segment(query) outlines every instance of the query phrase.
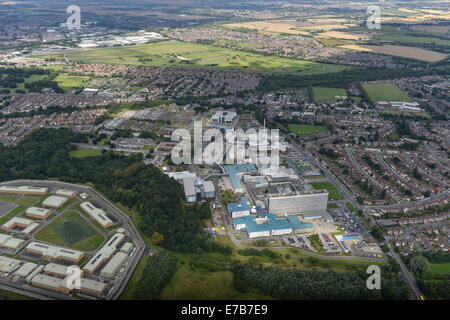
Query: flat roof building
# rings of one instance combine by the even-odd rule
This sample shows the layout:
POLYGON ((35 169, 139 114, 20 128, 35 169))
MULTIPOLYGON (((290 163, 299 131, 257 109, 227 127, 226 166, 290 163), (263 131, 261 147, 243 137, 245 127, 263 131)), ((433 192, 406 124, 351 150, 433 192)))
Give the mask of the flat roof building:
POLYGON ((56 192, 56 196, 69 198, 70 199, 76 196, 77 194, 77 192, 69 190, 68 190, 61 189, 56 192))
POLYGON ((233 223, 236 230, 243 230, 247 231, 249 238, 266 237, 291 234, 303 232, 304 233, 313 231, 314 225, 310 223, 303 223, 295 216, 280 217, 274 214, 269 213, 267 214, 260 214, 256 216, 247 216, 233 219, 233 223))
POLYGON ((34 270, 35 270, 38 265, 34 263, 28 262, 27 262, 21 266, 18 270, 16 270, 14 274, 17 276, 25 278, 26 277, 34 270))
POLYGON ((52 213, 51 210, 47 209, 40 208, 36 207, 31 207, 26 210, 26 215, 29 217, 31 217, 39 219, 47 219, 51 214, 52 213))
MULTIPOLYGON (((64 265, 54 263, 50 263, 46 265, 43 270, 46 275, 55 276, 60 278, 64 278, 68 276, 69 275, 68 270, 69 267, 64 265)), ((83 276, 83 272, 81 272, 81 276, 83 276)))
POLYGON ((28 283, 30 283, 33 278, 37 275, 41 273, 44 268, 44 265, 40 265, 35 269, 25 278, 25 282, 28 283))
POLYGON ((126 253, 127 254, 131 254, 129 253, 133 250, 134 246, 133 243, 129 242, 128 242, 124 244, 120 250, 120 252, 126 253))
POLYGON ((48 188, 35 187, 29 186, 0 186, 0 193, 13 194, 35 195, 44 195, 48 192, 48 188))
POLYGON ((240 174, 252 172, 257 172, 257 168, 252 164, 237 164, 233 165, 228 165, 224 166, 225 171, 228 175, 232 184, 233 190, 236 193, 240 192, 244 192, 244 189, 240 182, 238 177, 240 174))
POLYGON ((246 201, 240 201, 242 202, 234 203, 228 203, 227 208, 228 212, 232 218, 237 218, 246 216, 250 215, 250 208, 246 201))
POLYGON ((104 263, 110 259, 119 246, 123 241, 125 239, 125 235, 122 233, 115 233, 108 241, 88 262, 83 269, 86 273, 92 274, 96 272, 104 263))
POLYGON ((128 254, 121 252, 117 252, 113 257, 108 263, 101 271, 101 277, 108 279, 113 278, 116 273, 123 267, 128 260, 129 257, 128 254))
POLYGON ((4 256, 0 256, 0 272, 11 273, 15 271, 20 267, 21 262, 22 261, 11 258, 4 256))
POLYGON ((82 210, 86 212, 89 216, 102 226, 105 229, 113 225, 113 221, 107 217, 105 212, 101 209, 100 208, 96 208, 94 205, 89 202, 83 202, 80 206, 82 210))
POLYGON ((60 208, 67 202, 68 202, 69 199, 65 197, 55 196, 50 196, 50 197, 43 201, 42 206, 50 208, 56 208, 54 209, 60 208))
POLYGON ((86 294, 89 294, 97 296, 102 296, 107 286, 107 284, 105 283, 89 279, 82 278, 81 280, 80 287, 80 291, 86 294))
POLYGON ((25 240, 14 238, 11 236, 3 234, 0 234, 0 247, 9 249, 14 250, 20 248, 25 241, 25 240))
POLYGON ((70 249, 63 248, 46 244, 35 242, 30 242, 26 248, 27 252, 33 253, 41 255, 45 258, 52 260, 62 260, 77 263, 84 257, 84 252, 79 251, 70 249))
POLYGON ((32 220, 23 218, 15 217, 8 221, 4 224, 3 224, 1 228, 6 231, 14 231, 15 228, 22 228, 18 232, 24 235, 28 235, 29 234, 36 229, 39 225, 39 223, 37 223, 32 220))
POLYGON ((188 177, 183 179, 183 185, 185 196, 186 202, 190 203, 195 202, 197 198, 196 194, 195 185, 195 179, 197 179, 192 177, 188 177))

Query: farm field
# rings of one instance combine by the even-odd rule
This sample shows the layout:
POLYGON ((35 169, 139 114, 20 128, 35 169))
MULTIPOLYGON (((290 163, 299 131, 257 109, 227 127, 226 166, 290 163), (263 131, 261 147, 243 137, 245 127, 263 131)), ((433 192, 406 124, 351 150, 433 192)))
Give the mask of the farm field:
MULTIPOLYGON (((157 66, 165 67, 169 66, 176 67, 210 68, 217 69, 264 72, 292 72, 304 74, 311 74, 337 72, 347 69, 347 66, 336 65, 313 62, 273 56, 269 56, 223 48, 191 43, 183 43, 171 41, 171 42, 158 43, 135 46, 116 48, 96 49, 69 53, 65 53, 64 57, 70 60, 91 63, 104 63, 157 66)), ((62 58, 63 54, 58 54, 51 57, 62 58)), ((34 56, 41 58, 50 57, 48 56, 34 56)))
POLYGON ((328 129, 322 126, 314 125, 292 124, 288 124, 288 128, 291 132, 296 134, 302 136, 312 135, 316 133, 322 132, 329 133, 328 129))
POLYGON ((374 46, 376 45, 345 45, 339 47, 343 48, 358 51, 372 52, 407 58, 429 62, 437 62, 445 59, 447 56, 446 54, 424 49, 406 46, 390 45, 374 46))
POLYGON ((345 89, 336 88, 318 87, 314 87, 312 88, 313 98, 314 102, 318 104, 323 103, 333 103, 341 99, 343 98, 336 98, 339 97, 343 97, 347 98, 347 93, 345 89))
POLYGON ((353 33, 340 31, 326 31, 328 32, 319 33, 317 34, 317 38, 332 38, 348 40, 357 40, 368 39, 369 37, 368 35, 364 34, 353 33))
POLYGON ((80 88, 83 87, 83 81, 87 81, 91 78, 87 76, 73 76, 66 74, 60 74, 53 80, 57 82, 59 86, 66 91, 72 91, 80 88))
POLYGON ((414 101, 395 84, 384 83, 386 84, 380 83, 382 84, 363 84, 362 87, 366 92, 371 102, 373 103, 377 101, 403 101, 410 102, 414 101))
POLYGON ((36 234, 35 239, 43 241, 53 243, 57 245, 66 246, 76 249, 86 251, 94 250, 99 247, 104 240, 104 237, 98 233, 82 219, 77 212, 71 211, 73 212, 67 212, 63 214, 65 216, 59 216, 50 224, 36 234))
POLYGON ((317 190, 321 190, 326 189, 329 193, 328 199, 331 200, 343 200, 344 198, 333 184, 329 182, 311 182, 310 184, 317 190))

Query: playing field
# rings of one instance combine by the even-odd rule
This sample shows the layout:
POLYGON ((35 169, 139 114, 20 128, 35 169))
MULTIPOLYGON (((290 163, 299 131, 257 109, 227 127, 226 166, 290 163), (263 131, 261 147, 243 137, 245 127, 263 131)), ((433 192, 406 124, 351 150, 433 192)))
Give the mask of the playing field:
POLYGON ((70 157, 79 158, 83 158, 97 156, 101 156, 102 154, 102 150, 96 149, 79 148, 79 149, 70 152, 70 157))
POLYGON ((345 100, 347 97, 347 93, 345 89, 335 88, 319 87, 315 87, 311 90, 313 90, 313 98, 314 102, 319 104, 324 103, 333 103, 339 100, 345 100))
POLYGON ((362 86, 369 98, 372 103, 374 103, 377 101, 403 101, 410 102, 414 101, 395 84, 389 84, 383 83, 385 84, 363 84, 362 86))
POLYGON ((84 76, 73 76, 66 74, 59 74, 55 79, 59 86, 66 91, 70 91, 78 89, 82 87, 83 87, 83 81, 87 81, 91 78, 90 77, 84 76))
POLYGON ((104 237, 98 233, 83 219, 75 212, 65 212, 64 216, 59 216, 50 224, 36 234, 35 239, 43 241, 53 243, 57 245, 68 246, 78 250, 89 251, 94 250, 103 243, 104 237))
POLYGON ((289 123, 288 128, 291 132, 296 134, 300 136, 306 136, 321 132, 329 133, 328 129, 322 126, 314 125, 294 124, 290 124, 289 123))
MULTIPOLYGON (((138 65, 204 68, 235 70, 243 70, 263 72, 292 72, 304 74, 311 74, 337 72, 347 69, 347 66, 318 63, 274 56, 269 56, 241 51, 198 44, 171 41, 169 42, 149 44, 116 48, 95 49, 76 52, 64 53, 64 57, 73 61, 93 63, 104 63, 138 65)), ((52 56, 62 58, 63 54, 59 54, 52 56)), ((46 56, 35 56, 41 58, 46 56)))
POLYGON ((312 185, 314 189, 318 190, 322 190, 324 189, 328 191, 329 193, 328 199, 331 200, 343 200, 344 198, 333 184, 329 182, 311 182, 311 187, 312 185))

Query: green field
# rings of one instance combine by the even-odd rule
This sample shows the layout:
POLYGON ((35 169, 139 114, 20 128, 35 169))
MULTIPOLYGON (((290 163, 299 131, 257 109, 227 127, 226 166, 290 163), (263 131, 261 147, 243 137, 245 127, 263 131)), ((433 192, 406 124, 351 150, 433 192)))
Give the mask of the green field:
POLYGON ((73 76, 66 74, 60 74, 53 80, 57 82, 59 86, 66 91, 71 91, 79 89, 83 87, 83 81, 87 81, 91 78, 87 76, 73 76))
POLYGON ((327 103, 333 103, 339 100, 343 100, 339 98, 335 98, 337 97, 343 97, 341 96, 347 97, 347 91, 344 89, 336 88, 318 87, 314 87, 312 88, 313 98, 314 102, 318 104, 327 103))
POLYGON ((294 124, 290 124, 289 123, 288 128, 291 132, 296 134, 300 136, 306 136, 321 132, 329 133, 328 129, 327 128, 323 126, 313 125, 294 124))
POLYGON ((94 250, 100 246, 104 240, 104 237, 98 233, 86 222, 80 217, 78 213, 72 211, 64 213, 64 217, 62 216, 57 217, 54 221, 36 234, 35 239, 43 241, 53 243, 57 245, 66 246, 76 249, 86 251, 94 250))
POLYGON ((311 182, 310 184, 317 190, 321 190, 326 189, 329 193, 329 197, 328 195, 329 200, 343 200, 344 198, 343 196, 332 183, 328 182, 311 182))
POLYGON ((35 56, 38 58, 47 58, 51 57, 62 58, 63 56, 69 60, 92 63, 103 63, 136 65, 190 67, 194 67, 256 71, 277 72, 294 72, 304 74, 311 74, 337 72, 350 68, 346 66, 318 63, 274 56, 269 56, 241 51, 198 44, 171 41, 167 42, 115 48, 106 48, 67 53, 50 56, 35 56))
POLYGON ((369 98, 372 103, 374 103, 377 101, 401 101, 412 102, 414 101, 395 84, 363 84, 362 86, 369 98))
POLYGON ((432 263, 434 264, 430 264, 428 269, 427 272, 436 273, 443 273, 450 274, 450 263, 432 263))
POLYGON ((88 157, 101 156, 102 154, 102 150, 94 149, 80 148, 78 149, 69 153, 70 157, 79 158, 84 158, 88 157))

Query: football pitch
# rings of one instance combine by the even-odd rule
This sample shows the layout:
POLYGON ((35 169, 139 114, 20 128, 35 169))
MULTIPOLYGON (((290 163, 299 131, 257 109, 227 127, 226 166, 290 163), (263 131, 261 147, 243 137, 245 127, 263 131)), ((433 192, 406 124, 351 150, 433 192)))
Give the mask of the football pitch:
POLYGON ((364 90, 367 94, 371 102, 374 103, 377 101, 399 101, 410 102, 414 101, 395 84, 363 84, 362 86, 364 90))
POLYGON ((333 103, 339 100, 343 100, 347 98, 347 93, 345 89, 336 88, 318 87, 314 87, 313 89, 312 87, 313 98, 314 102, 318 104, 323 103, 333 103))

